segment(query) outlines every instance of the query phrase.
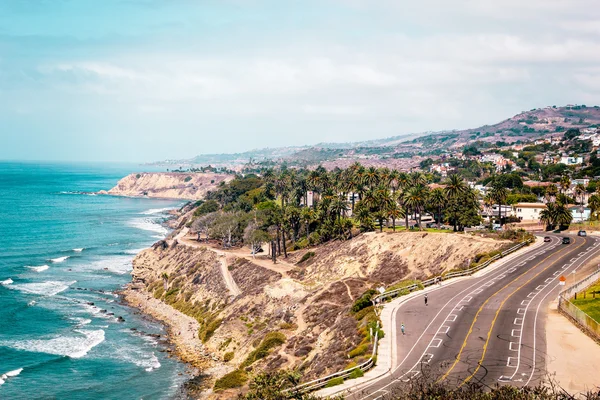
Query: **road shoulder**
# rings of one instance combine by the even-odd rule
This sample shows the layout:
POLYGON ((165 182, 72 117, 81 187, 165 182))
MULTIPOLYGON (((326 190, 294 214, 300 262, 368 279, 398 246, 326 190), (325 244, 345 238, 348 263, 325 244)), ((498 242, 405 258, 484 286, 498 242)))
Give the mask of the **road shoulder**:
POLYGON ((555 301, 550 304, 548 311, 546 329, 547 353, 546 365, 550 377, 558 383, 563 389, 572 394, 584 392, 588 390, 597 389, 600 384, 598 377, 598 360, 600 360, 600 346, 557 311, 557 302, 555 301))

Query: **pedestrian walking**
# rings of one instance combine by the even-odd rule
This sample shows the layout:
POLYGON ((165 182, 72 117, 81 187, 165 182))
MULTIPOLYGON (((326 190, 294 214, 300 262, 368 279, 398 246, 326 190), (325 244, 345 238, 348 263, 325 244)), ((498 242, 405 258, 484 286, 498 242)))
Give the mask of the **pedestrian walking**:
POLYGON ((405 326, 403 322, 401 325, 401 331, 404 336, 405 334, 405 326))
POLYGON ((428 299, 427 294, 425 294, 424 299, 425 304, 427 307, 428 303, 428 299))

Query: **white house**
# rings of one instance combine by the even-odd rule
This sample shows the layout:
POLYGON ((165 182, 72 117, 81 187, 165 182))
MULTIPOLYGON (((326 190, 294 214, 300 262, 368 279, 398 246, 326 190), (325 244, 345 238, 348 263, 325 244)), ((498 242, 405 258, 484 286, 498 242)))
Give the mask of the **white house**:
POLYGON ((513 206, 514 211, 513 215, 519 218, 523 221, 538 221, 540 218, 539 214, 541 210, 545 209, 546 205, 543 203, 518 203, 513 206))
POLYGON ((589 220, 591 213, 591 209, 587 207, 579 206, 574 205, 576 206, 570 206, 569 209, 573 217, 573 222, 582 222, 588 220, 589 220))
POLYGON ((559 162, 567 165, 579 165, 583 163, 583 157, 576 157, 562 156, 559 162))

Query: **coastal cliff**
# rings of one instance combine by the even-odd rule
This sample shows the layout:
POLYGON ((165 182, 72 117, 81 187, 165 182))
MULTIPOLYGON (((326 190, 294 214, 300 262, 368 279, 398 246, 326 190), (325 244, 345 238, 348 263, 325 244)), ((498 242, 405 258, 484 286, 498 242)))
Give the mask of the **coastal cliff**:
POLYGON ((120 196, 163 198, 194 200, 201 199, 209 190, 213 190, 222 182, 227 182, 235 178, 231 175, 210 173, 133 173, 119 180, 116 186, 107 191, 100 191, 99 194, 106 194, 120 196))
POLYGON ((197 242, 191 236, 159 242, 135 258, 132 287, 136 288, 135 295, 126 296, 130 302, 171 325, 171 334, 183 359, 197 366, 204 365, 203 372, 217 379, 214 393, 212 380, 202 395, 214 398, 231 398, 254 372, 284 369, 298 369, 306 380, 322 376, 361 362, 369 357, 371 346, 369 334, 377 319, 368 300, 363 308, 357 307, 366 292, 378 285, 388 285, 405 279, 421 279, 440 272, 466 266, 476 255, 498 250, 510 242, 462 235, 409 232, 383 233, 367 233, 345 242, 335 242, 316 248, 296 252, 274 264, 265 256, 253 258, 247 249, 223 251, 210 244, 197 242), (171 309, 173 315, 186 316, 192 320, 181 323, 170 319, 169 312, 157 312, 158 305, 171 309), (204 357, 205 363, 196 362, 198 357, 204 357))

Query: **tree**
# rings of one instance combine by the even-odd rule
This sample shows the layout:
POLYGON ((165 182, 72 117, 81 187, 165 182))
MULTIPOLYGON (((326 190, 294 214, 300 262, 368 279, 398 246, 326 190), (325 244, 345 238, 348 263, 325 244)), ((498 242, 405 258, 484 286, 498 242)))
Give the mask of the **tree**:
POLYGON ((393 230, 395 233, 396 221, 396 220, 404 217, 405 215, 405 210, 400 207, 394 200, 386 209, 387 214, 387 218, 390 218, 392 221, 393 230))
POLYGON ((453 230, 457 232, 458 218, 458 211, 460 203, 459 199, 467 193, 468 189, 467 185, 461 177, 455 174, 450 176, 445 187, 445 192, 449 203, 452 207, 451 211, 454 216, 452 219, 453 223, 453 230))
POLYGON ((405 205, 416 213, 417 219, 417 223, 420 230, 422 230, 421 221, 421 216, 428 197, 428 191, 427 187, 419 183, 416 184, 416 185, 410 188, 405 192, 404 197, 405 205))
POLYGON ((492 187, 490 194, 491 199, 497 204, 499 208, 498 212, 499 222, 500 226, 502 226, 502 205, 505 204, 509 193, 507 189, 499 183, 495 182, 492 187))
POLYGON ((600 195, 596 194, 592 194, 588 200, 588 204, 591 210, 592 218, 596 220, 598 219, 598 213, 600 210, 600 195))
POLYGON ((269 242, 271 238, 269 234, 265 231, 260 228, 257 223, 253 222, 248 225, 244 231, 244 242, 248 244, 251 250, 253 257, 254 258, 257 251, 261 248, 263 243, 269 242))
POLYGON ((442 208, 446 205, 447 201, 446 194, 442 188, 434 188, 430 193, 428 200, 429 205, 437 212, 437 226, 439 230, 441 228, 442 208))

